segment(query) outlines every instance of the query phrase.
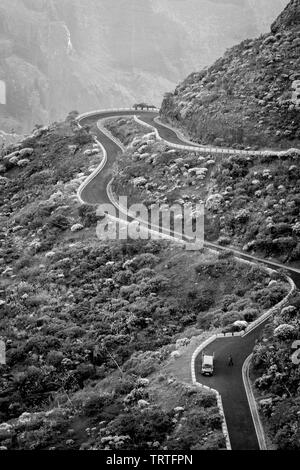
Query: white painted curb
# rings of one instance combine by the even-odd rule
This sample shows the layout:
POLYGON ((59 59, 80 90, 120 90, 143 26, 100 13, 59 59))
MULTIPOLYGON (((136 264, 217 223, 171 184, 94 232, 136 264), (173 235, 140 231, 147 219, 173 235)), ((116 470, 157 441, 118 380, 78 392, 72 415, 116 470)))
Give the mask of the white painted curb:
MULTIPOLYGON (((102 145, 95 136, 95 141, 101 150, 103 155, 103 159, 98 166, 87 178, 80 186, 77 191, 77 196, 82 205, 84 203, 81 196, 83 190, 90 182, 94 177, 98 175, 107 163, 107 153, 103 145, 102 145)), ((98 114, 113 112, 117 112, 132 111, 136 109, 132 108, 115 108, 117 109, 98 110, 84 113, 78 116, 77 116, 76 120, 79 128, 82 128, 80 121, 87 117, 92 117, 98 114)), ((120 142, 111 135, 108 130, 98 124, 97 124, 100 130, 118 145, 122 151, 126 148, 120 142)), ((152 113, 160 110, 149 111, 149 113, 152 113)), ((102 120, 108 119, 104 117, 102 120)))
MULTIPOLYGON (((191 374, 193 383, 196 384, 202 388, 210 390, 219 395, 221 400, 221 395, 215 390, 201 384, 197 382, 196 377, 195 363, 198 356, 206 347, 218 338, 228 338, 236 336, 245 336, 248 334, 286 305, 296 289, 294 281, 286 275, 287 280, 290 285, 290 290, 283 300, 263 314, 262 316, 255 321, 245 330, 246 332, 240 332, 232 334, 216 334, 212 336, 199 345, 193 353, 191 360, 191 374)), ((246 392, 249 405, 259 445, 261 450, 265 450, 265 443, 263 430, 257 409, 256 402, 253 395, 249 374, 249 367, 252 356, 251 354, 245 361, 242 369, 243 381, 246 392)), ((224 417, 224 425, 223 432, 226 439, 227 449, 231 449, 228 430, 226 423, 224 409, 220 400, 220 412, 224 417)), ((254 263, 248 262, 248 263, 252 264, 254 263)))
MULTIPOLYGON (((95 138, 95 141, 98 145, 102 152, 103 156, 103 157, 100 163, 96 169, 92 172, 80 186, 77 191, 77 196, 81 204, 85 204, 81 196, 83 189, 93 180, 95 176, 99 174, 106 164, 107 160, 107 153, 103 145, 95 138)), ((81 127, 78 121, 79 128, 80 127, 81 129, 81 127)))
POLYGON ((226 445, 226 450, 231 450, 231 446, 229 434, 225 416, 222 400, 220 393, 216 390, 210 387, 204 385, 198 382, 197 383, 195 368, 195 363, 196 359, 200 352, 201 352, 211 343, 219 336, 217 335, 213 335, 196 348, 192 356, 191 363, 191 372, 192 380, 193 384, 204 390, 210 391, 216 395, 217 403, 222 420, 222 431, 225 439, 226 445))
POLYGON ((156 134, 158 140, 163 140, 168 145, 178 149, 201 153, 217 154, 234 155, 238 153, 244 155, 250 155, 264 156, 270 154, 279 156, 286 151, 264 150, 266 151, 248 150, 232 149, 219 147, 205 146, 189 141, 181 135, 180 131, 171 127, 171 126, 160 121, 159 117, 155 117, 154 121, 163 126, 173 131, 181 141, 182 140, 191 145, 185 145, 175 144, 161 138, 157 129, 153 126, 147 123, 136 117, 135 118, 136 122, 147 127, 152 129, 156 134))
POLYGON ((242 371, 243 382, 247 397, 251 414, 257 437, 260 450, 267 450, 265 438, 264 431, 259 415, 255 398, 253 393, 252 388, 250 377, 250 365, 253 354, 250 354, 243 364, 242 371))
MULTIPOLYGON (((196 359, 199 354, 207 345, 211 343, 217 338, 224 337, 243 336, 248 334, 265 321, 277 311, 283 307, 288 301, 290 297, 295 291, 296 287, 292 279, 286 276, 291 288, 286 297, 278 304, 269 310, 254 322, 244 331, 235 333, 221 334, 214 335, 197 347, 192 356, 191 363, 191 373, 193 383, 203 389, 209 390, 216 394, 218 406, 223 420, 222 428, 226 443, 226 447, 229 451, 231 448, 230 440, 227 426, 221 397, 218 391, 209 387, 202 385, 196 381, 195 364, 196 359)), ((103 145, 95 138, 96 142, 102 150, 103 158, 99 165, 87 178, 78 189, 77 196, 81 203, 84 203, 81 197, 82 191, 87 185, 103 168, 107 161, 107 153, 103 145)), ((264 446, 262 439, 257 418, 258 414, 255 401, 250 392, 245 378, 244 383, 251 412, 256 431, 260 445, 264 446)), ((208 152, 231 153, 226 149, 216 149, 212 148, 198 149, 194 147, 174 144, 164 141, 169 145, 175 148, 185 149, 207 153, 208 152)), ((80 128, 80 120, 86 117, 89 117, 106 112, 112 112, 135 111, 134 108, 126 108, 122 109, 116 109, 96 111, 85 113, 77 117, 77 121, 80 128)), ((124 210, 115 199, 111 189, 112 179, 107 188, 107 193, 113 205, 124 213, 124 210)), ((156 128, 151 125, 140 120, 134 115, 135 121, 141 125, 150 129, 155 132, 157 140, 161 141, 163 140, 160 136, 156 128)), ((119 146, 124 151, 124 146, 105 129, 98 124, 99 129, 119 146)), ((248 361, 250 364, 251 356, 245 361, 243 368, 243 380, 248 366, 248 361)), ((255 153, 250 151, 239 151, 239 153, 250 154, 255 153)), ((253 262, 242 259, 242 261, 253 264, 253 262)), ((170 237, 173 241, 175 237, 170 237)), ((258 154, 264 154, 262 151, 258 154)), ((128 211, 125 212, 129 215, 128 211)), ((237 151, 233 151, 235 154, 237 151)))

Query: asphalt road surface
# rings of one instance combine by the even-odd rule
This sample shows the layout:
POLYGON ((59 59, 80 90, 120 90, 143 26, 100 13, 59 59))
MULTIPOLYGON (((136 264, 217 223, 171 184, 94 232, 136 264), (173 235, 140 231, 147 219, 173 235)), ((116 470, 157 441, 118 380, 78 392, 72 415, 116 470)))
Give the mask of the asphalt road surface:
MULTIPOLYGON (((205 377, 201 375, 201 354, 196 361, 196 377, 198 382, 218 390, 221 395, 232 448, 234 450, 258 450, 259 446, 242 378, 242 367, 246 359, 251 353, 255 344, 261 336, 266 321, 244 337, 218 338, 205 349, 206 352, 215 354, 215 369, 213 377, 205 377), (230 368, 227 361, 230 354, 233 358, 234 365, 230 368)), ((108 158, 104 169, 82 190, 81 197, 87 204, 111 203, 107 193, 107 186, 112 178, 112 166, 121 150, 118 145, 114 142, 99 129, 96 130, 97 138, 106 149, 108 158)), ((157 112, 129 111, 107 112, 97 114, 91 117, 87 117, 80 120, 81 125, 95 125, 99 119, 123 115, 137 115, 140 119, 156 128, 162 138, 171 143, 182 145, 188 144, 181 140, 175 132, 154 121, 158 114, 157 112)), ((261 259, 235 250, 236 255, 242 258, 263 263, 272 268, 285 268, 293 279, 299 289, 300 286, 300 269, 292 267, 268 260, 261 259)), ((225 249, 214 244, 206 242, 206 246, 219 249, 225 249)))

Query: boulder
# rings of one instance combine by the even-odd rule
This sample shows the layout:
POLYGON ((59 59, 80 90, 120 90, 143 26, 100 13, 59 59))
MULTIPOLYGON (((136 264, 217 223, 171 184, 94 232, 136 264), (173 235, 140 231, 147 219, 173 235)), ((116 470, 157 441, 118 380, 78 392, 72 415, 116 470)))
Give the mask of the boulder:
POLYGON ((58 190, 58 191, 54 193, 50 196, 48 201, 52 203, 52 202, 57 201, 63 199, 64 195, 62 192, 63 191, 58 190))
POLYGON ((278 338, 283 341, 285 340, 289 340, 293 338, 296 332, 295 328, 293 325, 287 324, 282 324, 280 325, 274 329, 274 337, 278 338))
POLYGON ((13 226, 12 232, 14 233, 23 229, 23 226, 22 225, 18 225, 14 227, 13 226))
POLYGON ((179 358, 181 355, 179 351, 176 350, 171 353, 171 357, 177 359, 175 358, 179 358))
POLYGON ((248 322, 243 320, 238 320, 234 322, 233 325, 241 330, 246 329, 248 325, 248 322))
POLYGON ((132 147, 136 147, 141 144, 142 140, 140 137, 135 137, 132 142, 130 146, 132 147))
POLYGON ((34 150, 33 148, 24 148, 19 151, 19 155, 22 157, 29 156, 31 156, 34 150))
POLYGON ((149 385, 149 379, 145 378, 139 378, 137 382, 137 385, 140 387, 145 387, 149 385))
POLYGON ((220 194, 212 194, 206 201, 206 208, 209 210, 215 210, 219 209, 222 204, 224 200, 223 196, 220 194))
POLYGON ((82 224, 78 223, 76 224, 74 224, 71 228, 71 232, 75 232, 80 231, 84 229, 84 226, 82 224))
POLYGON ((281 311, 281 315, 296 316, 297 314, 297 308, 295 306, 289 305, 291 306, 284 307, 281 311))
POLYGON ((15 157, 10 158, 9 161, 10 164, 15 165, 18 163, 19 159, 19 157, 17 156, 13 156, 15 157))
POLYGON ((291 165, 289 168, 289 172, 292 172, 297 171, 297 166, 295 165, 291 165))
POLYGON ((14 151, 16 152, 13 152, 3 157, 3 161, 10 161, 10 159, 14 157, 19 155, 19 151, 14 151))
POLYGON ((75 154, 75 153, 77 149, 77 145, 68 145, 68 148, 71 154, 75 154))
POLYGON ((83 154, 87 156, 91 156, 99 153, 99 149, 88 149, 84 151, 83 154))
POLYGON ((300 155, 300 149, 296 148, 292 148, 288 149, 288 150, 284 152, 284 156, 291 157, 299 157, 300 155))
POLYGON ((12 437, 11 436, 11 434, 13 429, 12 425, 11 425, 7 423, 3 423, 1 424, 0 425, 0 436, 1 440, 12 437))
POLYGON ((183 347, 189 344, 190 342, 191 341, 187 338, 181 338, 176 341, 176 348, 179 349, 181 347, 183 347))
POLYGON ((19 160, 17 164, 19 167, 23 167, 29 164, 30 162, 30 160, 26 159, 22 159, 20 160, 19 160))
POLYGON ((267 406, 271 406, 273 402, 273 399, 271 398, 266 398, 268 399, 263 399, 259 400, 259 405, 262 407, 267 406))
POLYGON ((47 258, 51 258, 55 256, 56 254, 56 252, 52 251, 48 252, 45 254, 46 259, 47 258))
POLYGON ((174 408, 174 412, 177 413, 184 412, 185 410, 185 408, 180 406, 178 406, 174 408))
POLYGON ((144 177, 138 177, 133 179, 133 185, 136 187, 142 186, 146 184, 147 183, 147 179, 144 177))
POLYGON ((49 127, 47 126, 43 126, 45 127, 41 127, 35 130, 30 138, 32 137, 37 138, 41 136, 45 133, 49 131, 49 127))
POLYGON ((143 145, 139 147, 138 152, 141 154, 145 153, 145 151, 148 147, 148 146, 147 144, 143 144, 143 145))
POLYGON ((7 185, 5 184, 9 183, 10 180, 8 178, 0 176, 0 185, 7 185))
POLYGON ((4 276, 8 276, 12 274, 13 270, 12 268, 8 267, 2 272, 3 277, 4 276))
POLYGON ((148 401, 141 399, 139 400, 138 401, 138 405, 140 408, 144 408, 150 405, 150 403, 148 401))

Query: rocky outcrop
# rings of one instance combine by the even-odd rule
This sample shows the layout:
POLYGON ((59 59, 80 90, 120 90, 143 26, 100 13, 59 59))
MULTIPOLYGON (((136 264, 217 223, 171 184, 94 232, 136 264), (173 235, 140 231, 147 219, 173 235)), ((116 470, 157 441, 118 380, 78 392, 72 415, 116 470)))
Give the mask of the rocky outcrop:
POLYGON ((292 1, 272 26, 272 33, 263 35, 257 39, 244 41, 240 44, 226 51, 225 55, 208 68, 191 75, 177 87, 174 93, 168 93, 163 102, 161 111, 163 118, 188 131, 194 140, 205 143, 213 143, 217 145, 243 146, 247 145, 265 147, 271 146, 283 148, 300 145, 300 118, 298 100, 298 84, 300 77, 300 25, 297 20, 299 9, 299 1, 292 1))

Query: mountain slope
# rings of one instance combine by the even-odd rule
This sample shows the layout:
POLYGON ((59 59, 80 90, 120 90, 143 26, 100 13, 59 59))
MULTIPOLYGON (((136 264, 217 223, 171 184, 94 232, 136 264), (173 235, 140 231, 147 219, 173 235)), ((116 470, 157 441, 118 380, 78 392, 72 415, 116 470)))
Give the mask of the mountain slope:
POLYGON ((63 0, 1 0, 0 9, 0 79, 7 83, 7 105, 0 104, 0 129, 10 132, 12 128, 19 133, 28 131, 37 123, 46 123, 60 119, 72 109, 81 111, 104 107, 127 106, 138 100, 149 101, 158 105, 165 90, 173 88, 187 73, 212 61, 228 47, 245 37, 254 36, 265 29, 265 22, 271 12, 276 15, 287 1, 246 0, 242 2, 217 2, 209 0, 162 1, 152 0, 63 0), (258 8, 262 14, 257 15, 258 8))
POLYGON ((38 129, 20 143, 6 148, 0 156, 4 176, 0 178, 0 296, 0 338, 6 342, 6 364, 1 366, 0 395, 0 446, 2 450, 77 450, 81 449, 108 450, 215 450, 224 448, 224 439, 215 396, 190 384, 190 358, 194 348, 215 331, 237 328, 231 323, 243 319, 250 322, 285 296, 287 286, 280 276, 273 276, 261 269, 238 261, 228 254, 224 257, 214 252, 187 252, 182 246, 161 240, 100 240, 96 235, 95 207, 80 205, 76 193, 79 186, 95 168, 102 156, 87 128, 77 129, 72 112, 65 121, 38 129))
POLYGON ((299 18, 300 4, 299 0, 293 0, 273 24, 271 34, 266 34, 254 40, 247 40, 229 50, 209 68, 197 73, 192 74, 176 88, 175 92, 167 94, 163 102, 161 112, 164 119, 174 123, 185 129, 195 140, 207 143, 226 144, 231 145, 235 144, 285 147, 299 144, 300 138, 299 126, 300 122, 299 103, 297 88, 299 84, 300 48, 300 22, 299 18))

